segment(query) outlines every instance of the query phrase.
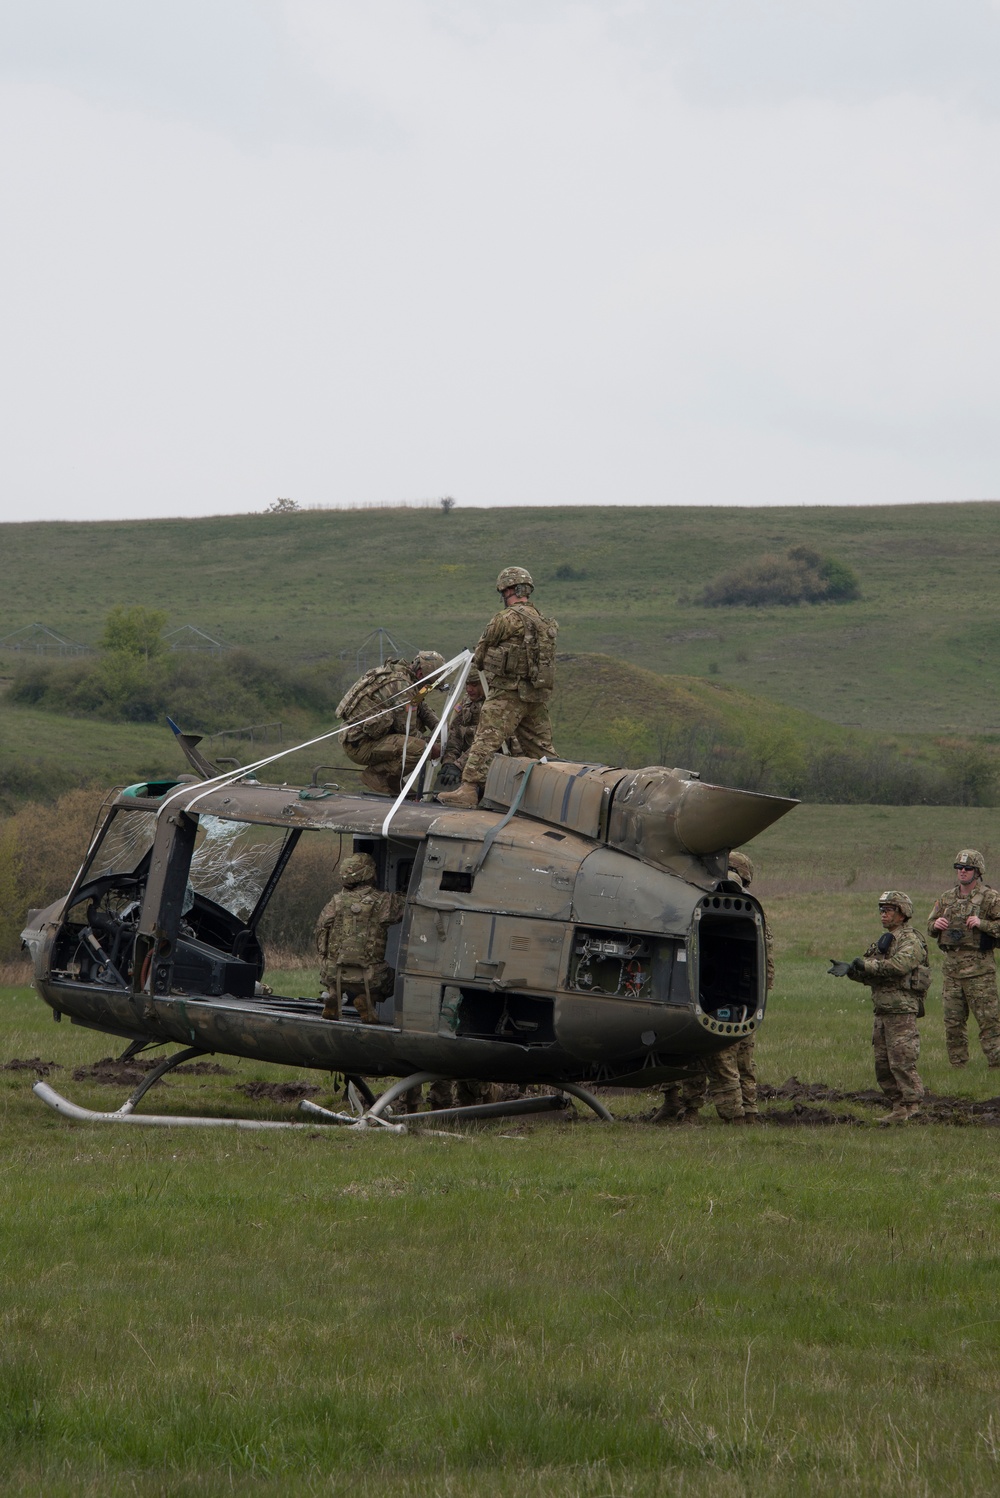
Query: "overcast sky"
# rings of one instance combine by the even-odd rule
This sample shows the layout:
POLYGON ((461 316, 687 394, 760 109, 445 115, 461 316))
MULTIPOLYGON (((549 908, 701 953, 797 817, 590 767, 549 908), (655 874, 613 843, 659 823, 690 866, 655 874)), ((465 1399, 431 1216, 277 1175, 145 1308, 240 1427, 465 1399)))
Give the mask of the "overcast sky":
POLYGON ((878 503, 1000 497, 1000 423, 995 415, 1000 309, 1000 3, 987 0, 144 0, 6 0, 0 9, 0 369, 3 422, 0 520, 203 514, 261 509, 280 495, 306 505, 414 502, 452 494, 461 505, 601 503, 878 503))

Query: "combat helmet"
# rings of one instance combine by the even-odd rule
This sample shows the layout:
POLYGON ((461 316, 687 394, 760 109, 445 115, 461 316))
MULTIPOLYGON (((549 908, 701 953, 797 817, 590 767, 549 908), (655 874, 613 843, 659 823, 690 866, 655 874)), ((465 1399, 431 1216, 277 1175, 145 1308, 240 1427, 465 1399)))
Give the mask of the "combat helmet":
POLYGON ((376 866, 373 858, 367 852, 350 855, 340 866, 341 881, 344 887, 373 883, 376 877, 376 866))
POLYGON ((421 676, 425 676, 443 667, 445 663, 444 657, 437 652, 425 650, 417 652, 410 664, 413 671, 419 672, 421 676))
POLYGON ((747 854, 737 851, 730 851, 728 865, 730 873, 734 873, 740 880, 744 888, 748 887, 754 878, 754 864, 747 854))
POLYGON ((496 591, 503 593, 507 588, 523 586, 533 591, 534 584, 530 574, 526 569, 514 566, 504 568, 499 574, 496 583, 496 591))
POLYGON ((956 856, 954 861, 955 867, 962 866, 975 868, 981 878, 985 878, 985 860, 981 852, 974 849, 962 849, 956 856))
POLYGON ((913 907, 910 897, 902 891, 890 890, 882 893, 879 897, 879 906, 888 905, 895 906, 906 920, 912 919, 913 907))

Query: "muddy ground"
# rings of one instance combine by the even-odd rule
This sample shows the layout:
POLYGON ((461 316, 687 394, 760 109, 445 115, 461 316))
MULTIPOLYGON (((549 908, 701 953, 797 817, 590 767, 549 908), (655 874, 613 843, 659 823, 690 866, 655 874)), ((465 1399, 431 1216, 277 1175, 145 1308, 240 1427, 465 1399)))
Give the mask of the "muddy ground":
MULTIPOLYGON (((114 1085, 136 1086, 143 1080, 146 1074, 161 1063, 163 1056, 146 1058, 138 1056, 126 1062, 112 1057, 106 1057, 93 1064, 75 1068, 72 1075, 74 1081, 93 1081, 114 1085)), ((230 1075, 232 1070, 216 1063, 198 1061, 181 1064, 170 1074, 179 1073, 190 1075, 230 1075)))
POLYGON ((293 1103, 313 1095, 321 1090, 320 1085, 296 1082, 273 1083, 262 1081, 253 1081, 246 1083, 236 1084, 236 1090, 241 1092, 253 1100, 265 1100, 280 1103, 293 1103))
MULTIPOLYGON (((889 1105, 879 1088, 843 1092, 822 1083, 806 1084, 793 1076, 777 1088, 764 1083, 758 1086, 759 1101, 793 1102, 791 1113, 774 1107, 761 1114, 762 1118, 774 1123, 793 1122, 823 1124, 838 1122, 857 1123, 865 1121, 848 1114, 835 1114, 824 1104, 844 1102, 884 1110, 889 1105)), ((1000 1097, 976 1101, 966 1098, 929 1093, 925 1096, 919 1113, 910 1121, 914 1124, 943 1123, 960 1126, 1000 1127, 1000 1097)))
POLYGON ((62 1069, 61 1064, 53 1060, 46 1062, 35 1056, 35 1058, 14 1058, 7 1062, 0 1064, 0 1071, 32 1071, 39 1077, 43 1078, 48 1076, 53 1069, 62 1069))
MULTIPOLYGON (((761 1108, 760 1122, 781 1127, 845 1125, 865 1127, 875 1120, 849 1112, 835 1111, 831 1104, 849 1104, 875 1110, 880 1118, 889 1106, 878 1087, 846 1092, 821 1082, 805 1083, 793 1076, 777 1087, 763 1082, 758 1085, 758 1103, 775 1105, 761 1108)), ((945 1123, 954 1126, 1000 1127, 1000 1096, 980 1101, 959 1097, 926 1093, 920 1112, 911 1119, 911 1124, 945 1123)), ((74 1068, 73 1081, 92 1081, 110 1085, 136 1087, 161 1058, 137 1056, 126 1062, 108 1056, 91 1065, 74 1068)), ((302 1082, 275 1082, 254 1081, 236 1084, 235 1089, 252 1099, 280 1103, 295 1103, 322 1090, 320 1085, 302 1082)), ((30 1072, 43 1079, 62 1067, 59 1062, 37 1058, 14 1058, 0 1064, 0 1071, 30 1072)), ((178 1073, 199 1076, 230 1076, 233 1070, 213 1062, 191 1061, 175 1068, 178 1073)), ((626 1089, 596 1088, 601 1095, 626 1095, 626 1089)))

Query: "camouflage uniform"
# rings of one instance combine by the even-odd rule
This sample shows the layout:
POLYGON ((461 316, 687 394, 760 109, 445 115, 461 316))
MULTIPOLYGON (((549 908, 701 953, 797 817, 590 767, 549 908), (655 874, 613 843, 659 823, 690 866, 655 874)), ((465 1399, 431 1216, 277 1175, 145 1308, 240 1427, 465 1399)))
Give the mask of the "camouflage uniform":
POLYGON ((884 938, 871 944, 863 957, 851 965, 845 976, 871 988, 874 1008, 873 1039, 875 1071, 878 1084, 894 1106, 919 1103, 925 1091, 917 1070, 920 1042, 916 1019, 923 1009, 921 994, 910 987, 916 968, 927 966, 927 948, 923 936, 906 923, 892 932, 887 951, 880 950, 884 938))
POLYGON ((324 908, 317 921, 315 932, 320 961, 320 978, 329 995, 322 1016, 327 1019, 340 1020, 344 995, 351 999, 364 1023, 378 1023, 374 1003, 392 994, 395 971, 385 963, 387 928, 402 920, 404 897, 374 889, 376 869, 370 854, 357 854, 345 860, 342 871, 344 887, 324 908))
MULTIPOLYGON (((458 1106, 470 1106, 499 1100, 497 1085, 473 1079, 452 1080, 444 1078, 428 1085, 428 1101, 431 1111, 458 1106)), ((419 1113, 423 1094, 423 1084, 417 1084, 399 1096, 392 1106, 394 1113, 419 1113)))
POLYGON ((733 1048, 735 1055, 739 1077, 744 1118, 755 1122, 759 1121, 757 1082, 754 1053, 755 1041, 755 1033, 751 1033, 738 1042, 733 1048))
POLYGON ((660 1108, 654 1118, 654 1123, 680 1123, 686 1121, 696 1122, 698 1112, 704 1104, 707 1090, 707 1076, 701 1064, 687 1076, 664 1086, 660 1108))
MULTIPOLYGON (((442 754, 442 765, 449 763, 455 764, 460 771, 464 771, 476 734, 484 704, 483 700, 467 698, 457 707, 449 721, 447 745, 442 754)), ((507 750, 514 755, 520 755, 522 751, 519 740, 515 737, 506 741, 507 750)))
POLYGON ((946 1045, 949 1062, 955 1066, 964 1066, 969 1060, 967 1027, 970 1010, 976 1018, 981 1046, 991 1068, 1000 1067, 1000 1006, 998 1000, 995 956, 989 944, 984 951, 982 937, 1000 939, 1000 892, 978 880, 969 893, 963 892, 958 885, 944 892, 936 901, 928 921, 928 934, 938 940, 943 956, 943 1011, 946 1045), (941 915, 949 921, 949 930, 940 932, 933 930, 933 923, 941 915), (981 923, 978 928, 968 929, 964 923, 971 914, 977 915, 981 923))
POLYGON ((428 741, 422 734, 430 735, 437 726, 438 719, 430 710, 416 686, 413 666, 402 659, 389 658, 384 664, 365 673, 344 696, 337 708, 338 717, 356 724, 343 735, 344 750, 350 759, 366 768, 360 779, 366 788, 382 794, 397 795, 401 787, 405 749, 407 767, 412 769, 428 741), (406 736, 408 704, 413 704, 408 742, 406 736))
POLYGON ((554 643, 557 624, 544 618, 527 598, 517 598, 514 603, 494 615, 477 644, 473 657, 473 664, 485 673, 489 688, 489 696, 482 706, 478 727, 463 770, 463 783, 479 786, 485 783, 490 764, 503 743, 516 733, 523 753, 530 758, 555 757, 547 704, 552 687, 531 684, 526 635, 533 629, 549 631, 549 638, 554 643))
POLYGON ((481 1081, 477 1079, 462 1079, 454 1081, 444 1079, 430 1085, 428 1095, 431 1109, 472 1106, 498 1101, 498 1089, 495 1084, 481 1081))
POLYGON ((699 1112, 706 1102, 714 1104, 719 1117, 726 1122, 743 1121, 744 1115, 741 1079, 736 1053, 739 1047, 735 1044, 701 1059, 690 1075, 664 1087, 662 1103, 654 1122, 695 1122, 699 1112))

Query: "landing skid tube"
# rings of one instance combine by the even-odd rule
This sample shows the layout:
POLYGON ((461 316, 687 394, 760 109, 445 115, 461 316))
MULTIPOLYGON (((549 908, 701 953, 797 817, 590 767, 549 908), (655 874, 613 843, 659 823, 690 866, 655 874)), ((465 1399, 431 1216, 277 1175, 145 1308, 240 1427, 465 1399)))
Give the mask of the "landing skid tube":
MULTIPOLYGON (((436 1110, 423 1114, 405 1114, 407 1122, 454 1120, 495 1117, 510 1114, 550 1111, 566 1105, 560 1100, 550 1097, 519 1099, 493 1104, 483 1104, 436 1110)), ((391 1102, 414 1086, 446 1079, 437 1074, 426 1072, 418 1072, 396 1082, 383 1093, 364 1116, 368 1118, 379 1118, 391 1102)), ((557 1084, 561 1092, 568 1092, 587 1105, 603 1122, 614 1122, 612 1115, 595 1096, 576 1084, 561 1082, 557 1084)))
MULTIPOLYGON (((399 1080, 375 1100, 363 1077, 346 1078, 368 1105, 360 1116, 334 1112, 303 1099, 299 1107, 312 1117, 356 1129, 367 1129, 374 1125, 393 1133, 406 1133, 409 1124, 428 1126, 440 1122, 457 1122, 558 1111, 566 1106, 564 1097, 558 1094, 434 1110, 421 1114, 405 1114, 405 1122, 381 1116, 393 1101, 412 1087, 445 1079, 439 1074, 421 1071, 399 1080)), ((225 1127, 249 1130, 297 1130, 313 1128, 309 1123, 243 1119, 139 1114, 134 1109, 147 1092, 173 1068, 209 1052, 197 1047, 187 1047, 167 1057, 148 1074, 117 1111, 88 1110, 64 1098, 44 1081, 34 1083, 33 1093, 62 1116, 81 1122, 115 1122, 156 1126, 225 1127)), ((569 1093, 585 1103, 602 1121, 613 1122, 612 1114, 594 1096, 574 1083, 559 1083, 560 1093, 569 1093)))

